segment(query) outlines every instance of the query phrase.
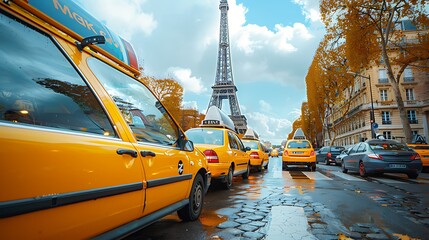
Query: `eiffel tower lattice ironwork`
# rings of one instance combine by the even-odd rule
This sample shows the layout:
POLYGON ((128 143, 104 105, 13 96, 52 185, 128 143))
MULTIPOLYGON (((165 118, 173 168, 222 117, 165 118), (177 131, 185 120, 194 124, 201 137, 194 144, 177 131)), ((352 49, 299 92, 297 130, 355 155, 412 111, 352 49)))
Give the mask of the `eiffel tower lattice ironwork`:
POLYGON ((231 116, 230 117, 233 121, 237 131, 240 134, 244 134, 247 129, 247 120, 245 116, 241 114, 236 94, 237 88, 234 84, 232 70, 231 58, 229 40, 228 17, 227 13, 229 9, 227 0, 220 0, 219 8, 221 12, 220 23, 220 28, 219 45, 216 76, 215 83, 212 87, 213 91, 210 102, 208 107, 215 105, 222 110, 222 100, 229 100, 231 116))

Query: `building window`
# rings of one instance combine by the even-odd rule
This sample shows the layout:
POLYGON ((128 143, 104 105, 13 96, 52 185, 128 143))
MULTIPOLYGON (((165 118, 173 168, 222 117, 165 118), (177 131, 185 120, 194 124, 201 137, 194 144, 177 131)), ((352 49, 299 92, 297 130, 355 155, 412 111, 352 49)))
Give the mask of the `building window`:
POLYGON ((413 82, 414 80, 413 74, 411 68, 406 68, 404 71, 404 82, 413 82))
POLYGON ((417 124, 418 122, 416 115, 416 111, 414 110, 407 110, 407 113, 408 119, 411 125, 412 124, 417 124))
POLYGON ((392 139, 391 132, 392 131, 383 131, 383 137, 386 139, 392 139))
POLYGON ((390 112, 388 111, 382 111, 382 124, 391 124, 390 112))
POLYGON ((411 101, 415 100, 414 97, 414 92, 412 88, 408 89, 406 89, 406 99, 407 101, 411 101))
POLYGON ((386 101, 388 100, 387 89, 380 89, 380 97, 381 101, 386 101))
POLYGON ((379 69, 379 83, 388 83, 387 73, 386 69, 379 69))

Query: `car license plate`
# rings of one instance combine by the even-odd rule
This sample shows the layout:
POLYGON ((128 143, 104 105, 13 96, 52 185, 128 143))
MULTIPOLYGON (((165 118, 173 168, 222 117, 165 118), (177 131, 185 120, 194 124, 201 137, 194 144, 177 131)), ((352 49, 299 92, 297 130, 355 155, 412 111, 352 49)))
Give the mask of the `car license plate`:
POLYGON ((406 165, 402 164, 389 164, 389 167, 392 168, 406 168, 406 165))
POLYGON ((291 152, 294 154, 303 154, 305 152, 297 151, 295 152, 291 152))

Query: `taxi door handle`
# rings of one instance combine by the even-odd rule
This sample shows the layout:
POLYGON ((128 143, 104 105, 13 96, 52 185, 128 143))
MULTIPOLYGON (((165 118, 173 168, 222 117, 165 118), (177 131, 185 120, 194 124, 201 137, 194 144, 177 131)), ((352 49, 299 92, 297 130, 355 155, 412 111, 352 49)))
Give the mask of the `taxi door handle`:
POLYGON ((151 151, 147 151, 141 150, 143 151, 140 151, 141 156, 143 157, 152 156, 150 157, 154 157, 157 155, 153 152, 151 151))
POLYGON ((131 156, 135 158, 138 156, 137 151, 136 151, 129 149, 117 149, 117 154, 121 155, 126 154, 131 156))

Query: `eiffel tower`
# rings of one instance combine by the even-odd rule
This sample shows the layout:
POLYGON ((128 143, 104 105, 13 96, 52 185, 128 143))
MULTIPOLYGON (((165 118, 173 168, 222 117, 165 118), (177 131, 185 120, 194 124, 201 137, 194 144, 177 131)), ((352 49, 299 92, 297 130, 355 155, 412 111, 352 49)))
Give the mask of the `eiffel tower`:
POLYGON ((213 105, 219 107, 217 108, 222 109, 222 101, 226 99, 229 100, 231 116, 230 117, 233 121, 236 129, 239 134, 244 134, 247 129, 247 120, 245 116, 241 114, 236 94, 237 88, 234 84, 232 70, 231 58, 229 41, 228 18, 227 13, 229 8, 227 0, 220 0, 219 8, 221 12, 220 25, 219 45, 217 67, 215 83, 212 87, 213 91, 208 108, 213 105))

